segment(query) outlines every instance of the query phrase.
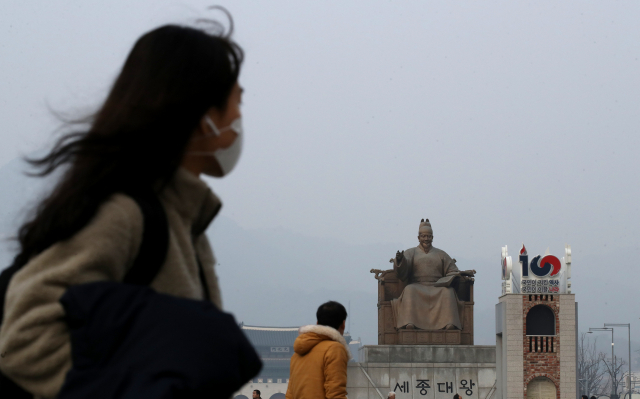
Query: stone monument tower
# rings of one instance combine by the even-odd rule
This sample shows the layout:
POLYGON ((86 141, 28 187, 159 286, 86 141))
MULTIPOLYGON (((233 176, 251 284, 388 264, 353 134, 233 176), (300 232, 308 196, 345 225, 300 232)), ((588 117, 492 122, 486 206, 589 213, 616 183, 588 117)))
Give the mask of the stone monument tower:
POLYGON ((506 245, 502 250, 502 294, 496 307, 496 399, 575 399, 577 395, 576 358, 577 323, 577 306, 575 295, 571 293, 571 248, 565 245, 565 257, 561 260, 547 252, 544 256, 537 255, 530 260, 524 244, 519 254, 519 266, 514 269, 506 245))

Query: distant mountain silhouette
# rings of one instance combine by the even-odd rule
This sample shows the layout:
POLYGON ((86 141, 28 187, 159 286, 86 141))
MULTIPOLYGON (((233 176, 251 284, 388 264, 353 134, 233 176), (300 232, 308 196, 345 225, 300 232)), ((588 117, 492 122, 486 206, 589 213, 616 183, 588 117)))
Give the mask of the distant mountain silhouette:
MULTIPOLYGON (((301 235, 282 228, 263 230, 252 230, 243 228, 225 216, 224 212, 214 221, 208 232, 218 261, 217 270, 222 290, 225 309, 234 313, 237 319, 253 325, 299 325, 315 323, 315 312, 319 304, 328 300, 336 300, 348 306, 351 301, 351 334, 362 339, 364 344, 377 344, 377 284, 369 270, 373 268, 386 269, 391 267, 388 261, 398 249, 405 249, 413 244, 387 243, 374 243, 367 245, 353 245, 334 239, 301 235)), ((46 194, 55 181, 55 177, 41 179, 24 176, 28 166, 22 159, 16 159, 0 168, 0 234, 3 240, 0 244, 0 269, 9 265, 15 254, 15 242, 8 238, 14 236, 20 224, 42 195, 46 194)), ((494 282, 493 288, 476 286, 476 343, 493 344, 493 303, 496 297, 490 293, 500 288, 499 282, 494 282)), ((457 258, 458 264, 465 269, 474 268, 480 272, 491 268, 457 258)), ((490 280, 485 272, 478 277, 485 282, 490 280)))
MULTIPOLYGON (((409 248, 417 243, 373 243, 366 245, 354 245, 331 238, 315 237, 292 232, 284 228, 252 229, 242 227, 224 215, 224 207, 221 215, 215 219, 208 232, 218 262, 217 270, 222 290, 225 309, 235 314, 237 320, 253 325, 273 325, 288 326, 315 323, 315 310, 319 304, 330 299, 340 301, 347 307, 351 300, 351 335, 361 337, 364 344, 377 344, 377 284, 369 270, 390 268, 388 261, 397 250, 409 248)), ((631 248, 627 251, 610 251, 584 258, 574 250, 573 289, 576 293, 580 311, 579 331, 601 326, 604 317, 606 322, 634 322, 626 315, 629 309, 619 302, 620 292, 633 293, 637 291, 637 278, 620 278, 616 271, 640 255, 638 248, 631 248)), ((15 235, 18 227, 26 214, 55 181, 55 177, 44 179, 31 178, 23 175, 28 165, 19 159, 15 159, 0 168, 0 251, 0 269, 9 265, 14 255, 14 243, 6 239, 15 235)), ((475 344, 494 345, 495 341, 494 307, 500 293, 500 269, 498 247, 495 260, 465 259, 452 253, 461 269, 476 269, 475 298, 475 344)))

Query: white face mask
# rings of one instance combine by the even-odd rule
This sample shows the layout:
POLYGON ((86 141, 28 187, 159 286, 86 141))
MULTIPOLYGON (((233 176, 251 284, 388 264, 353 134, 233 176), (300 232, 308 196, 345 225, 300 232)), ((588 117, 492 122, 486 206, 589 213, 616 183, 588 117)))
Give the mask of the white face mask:
POLYGON ((191 155, 212 156, 216 159, 222 171, 222 175, 219 174, 216 168, 211 168, 203 170, 204 173, 210 176, 219 177, 225 176, 231 172, 237 163, 241 154, 243 138, 243 133, 241 117, 236 118, 230 125, 222 129, 218 129, 208 115, 205 116, 205 122, 212 128, 212 133, 207 134, 206 136, 210 136, 219 137, 222 132, 230 130, 237 134, 236 138, 230 146, 226 148, 221 148, 214 151, 192 151, 188 153, 191 155))

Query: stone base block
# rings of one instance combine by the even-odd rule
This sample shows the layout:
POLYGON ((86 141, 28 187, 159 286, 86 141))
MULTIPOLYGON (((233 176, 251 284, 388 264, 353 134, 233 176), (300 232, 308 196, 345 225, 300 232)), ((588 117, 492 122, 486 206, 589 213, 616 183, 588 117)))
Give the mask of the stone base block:
POLYGON ((413 344, 436 345, 461 345, 461 331, 457 330, 450 331, 444 330, 436 330, 432 331, 426 330, 400 330, 398 333, 399 340, 398 344, 408 345, 413 344))
POLYGON ((379 391, 384 399, 390 391, 396 392, 396 399, 448 399, 458 392, 463 398, 484 399, 494 386, 496 378, 495 362, 496 358, 495 346, 449 345, 380 345, 376 346, 365 346, 360 349, 360 363, 349 363, 347 390, 350 398, 367 399, 380 399, 379 391))
POLYGON ((366 345, 359 349, 358 360, 363 363, 461 363, 495 364, 496 360, 496 353, 495 346, 467 345, 366 345))

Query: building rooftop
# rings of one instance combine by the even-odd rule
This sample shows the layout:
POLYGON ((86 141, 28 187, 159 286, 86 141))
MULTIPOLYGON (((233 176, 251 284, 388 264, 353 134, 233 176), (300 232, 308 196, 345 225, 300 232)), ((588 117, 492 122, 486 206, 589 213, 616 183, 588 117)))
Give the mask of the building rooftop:
POLYGON ((272 346, 291 347, 298 336, 298 331, 299 327, 277 327, 253 326, 245 325, 241 323, 240 327, 243 331, 253 346, 272 346))

